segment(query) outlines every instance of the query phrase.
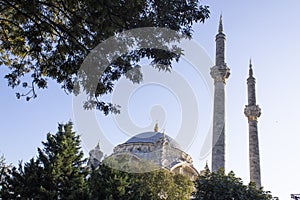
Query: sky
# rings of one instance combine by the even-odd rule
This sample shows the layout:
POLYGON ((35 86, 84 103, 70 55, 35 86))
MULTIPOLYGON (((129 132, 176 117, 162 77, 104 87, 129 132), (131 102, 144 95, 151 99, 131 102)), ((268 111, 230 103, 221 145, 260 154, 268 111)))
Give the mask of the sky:
MULTIPOLYGON (((246 81, 248 74, 249 61, 251 57, 256 81, 257 103, 262 110, 262 114, 258 121, 258 125, 262 183, 265 189, 270 191, 281 199, 289 199, 291 194, 300 193, 299 185, 300 175, 300 159, 298 158, 300 135, 298 130, 300 90, 298 84, 300 69, 300 14, 299 10, 300 2, 296 0, 278 1, 267 0, 263 1, 212 0, 208 1, 203 0, 202 3, 210 6, 211 17, 203 24, 194 25, 193 41, 187 46, 198 45, 178 63, 174 65, 174 72, 170 74, 157 73, 147 70, 144 82, 140 85, 136 85, 130 88, 131 93, 119 93, 127 83, 120 83, 112 97, 106 97, 122 101, 123 107, 129 115, 132 124, 122 125, 125 118, 113 116, 106 117, 94 111, 89 115, 93 120, 85 117, 76 104, 76 99, 71 95, 66 95, 55 82, 50 81, 48 90, 38 90, 38 98, 29 102, 16 99, 14 90, 7 87, 6 79, 0 78, 0 89, 1 93, 0 104, 0 153, 4 155, 8 163, 17 164, 19 160, 27 161, 36 155, 37 149, 45 139, 48 132, 56 133, 58 123, 64 123, 70 120, 75 123, 75 128, 84 140, 83 148, 86 154, 91 147, 99 141, 101 146, 105 146, 103 135, 99 135, 99 130, 114 145, 124 142, 133 135, 151 129, 157 119, 161 130, 165 130, 167 134, 175 138, 180 134, 186 134, 190 140, 184 148, 193 158, 196 168, 200 171, 204 166, 206 161, 211 162, 210 152, 201 154, 206 136, 209 135, 212 115, 211 85, 213 80, 209 80, 209 69, 213 64, 215 56, 215 36, 217 32, 219 17, 222 12, 224 29, 226 36, 226 62, 232 73, 226 83, 226 172, 233 170, 245 183, 249 182, 248 141, 248 124, 243 112, 247 99, 246 81), (198 58, 203 59, 200 64, 205 64, 206 68, 199 72, 191 60, 198 58), (195 127, 189 127, 178 133, 184 124, 192 120, 195 115, 197 118, 195 127), (187 93, 178 93, 178 85, 185 86, 187 93), (172 74, 176 74, 178 80, 185 82, 176 84, 172 74), (83 129, 81 124, 89 125, 89 129, 83 129), (195 104, 197 109, 190 109, 195 104), (97 124, 90 124, 94 119, 97 124), (88 134, 92 133, 93 137, 88 134)), ((7 70, 1 66, 0 75, 2 78, 7 70)))

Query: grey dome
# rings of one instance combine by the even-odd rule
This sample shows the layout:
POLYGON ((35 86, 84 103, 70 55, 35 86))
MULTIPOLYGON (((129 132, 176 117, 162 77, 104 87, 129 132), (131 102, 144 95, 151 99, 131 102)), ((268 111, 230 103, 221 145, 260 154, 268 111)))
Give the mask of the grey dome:
POLYGON ((180 145, 172 138, 167 135, 163 133, 159 132, 143 132, 145 133, 141 133, 131 138, 124 143, 124 144, 139 143, 155 143, 161 140, 164 136, 165 135, 165 137, 168 142, 170 146, 179 149, 181 149, 180 145))

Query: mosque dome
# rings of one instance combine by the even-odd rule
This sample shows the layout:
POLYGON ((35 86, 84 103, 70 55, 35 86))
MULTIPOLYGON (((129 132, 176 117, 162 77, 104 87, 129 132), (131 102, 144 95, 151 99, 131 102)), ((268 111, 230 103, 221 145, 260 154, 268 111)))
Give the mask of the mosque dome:
POLYGON ((179 144, 172 138, 164 133, 158 132, 145 132, 136 135, 128 140, 124 143, 122 144, 132 144, 145 143, 154 144, 159 142, 163 140, 163 139, 168 142, 169 145, 174 148, 181 150, 181 148, 179 144))
POLYGON ((151 163, 149 170, 162 168, 168 170, 172 172, 186 175, 192 179, 194 179, 198 174, 197 170, 194 168, 192 159, 190 155, 183 151, 178 143, 174 139, 163 132, 158 132, 158 126, 156 125, 153 131, 146 132, 140 133, 132 137, 123 143, 122 143, 114 147, 113 153, 106 159, 111 160, 112 158, 114 165, 115 163, 117 167, 121 166, 121 168, 117 168, 122 170, 126 163, 134 166, 138 163, 143 163, 142 166, 146 163, 151 163))

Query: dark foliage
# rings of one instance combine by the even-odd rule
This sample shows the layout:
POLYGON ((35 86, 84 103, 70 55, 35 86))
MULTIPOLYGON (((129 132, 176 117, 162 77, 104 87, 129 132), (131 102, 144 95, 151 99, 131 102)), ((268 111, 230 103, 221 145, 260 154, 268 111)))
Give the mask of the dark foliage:
MULTIPOLYGON (((79 70, 85 58, 96 46, 109 38, 127 30, 145 27, 161 27, 171 29, 186 37, 192 37, 192 24, 199 21, 203 22, 209 15, 208 7, 199 4, 199 0, 121 0, 83 0, 76 1, 68 0, 0 0, 0 64, 7 66, 9 70, 5 77, 8 81, 8 85, 13 88, 21 86, 16 94, 17 98, 25 97, 27 101, 37 96, 36 88, 47 88, 48 79, 54 79, 68 93, 78 93, 76 83, 79 70)), ((84 108, 96 108, 107 114, 111 112, 118 112, 117 107, 111 103, 100 101, 99 97, 112 91, 114 86, 114 82, 124 75, 134 82, 139 82, 142 78, 138 63, 143 58, 148 58, 154 66, 161 70, 169 70, 171 66, 171 60, 179 60, 180 52, 157 49, 152 47, 142 48, 140 42, 147 44, 150 40, 145 34, 142 38, 134 37, 134 44, 130 39, 121 42, 127 53, 113 59, 109 58, 118 51, 118 44, 113 47, 114 51, 103 53, 99 56, 107 61, 108 65, 103 62, 99 65, 104 69, 101 77, 97 77, 96 87, 92 89, 83 83, 83 88, 90 96, 86 103, 84 108), (137 45, 132 49, 133 44, 137 45)), ((164 46, 168 41, 159 39, 166 37, 158 31, 154 37, 164 46)), ((169 40, 176 40, 172 36, 169 40)))
POLYGON ((269 191, 264 191, 263 188, 257 188, 254 182, 252 182, 248 185, 244 185, 241 179, 236 177, 232 171, 226 175, 223 169, 218 170, 220 171, 214 172, 210 172, 207 168, 204 173, 200 175, 196 182, 196 191, 194 195, 195 199, 200 200, 232 200, 230 199, 239 200, 271 200, 272 196, 269 191))
POLYGON ((29 162, 24 164, 20 163, 18 169, 14 167, 8 175, 6 176, 5 185, 2 190, 2 198, 5 199, 80 199, 87 199, 87 187, 85 179, 88 172, 84 164, 86 160, 83 157, 83 153, 80 149, 80 139, 72 130, 72 124, 70 123, 65 125, 59 124, 58 131, 56 134, 47 134, 47 141, 43 143, 45 149, 38 149, 38 155, 37 159, 32 158, 29 162))

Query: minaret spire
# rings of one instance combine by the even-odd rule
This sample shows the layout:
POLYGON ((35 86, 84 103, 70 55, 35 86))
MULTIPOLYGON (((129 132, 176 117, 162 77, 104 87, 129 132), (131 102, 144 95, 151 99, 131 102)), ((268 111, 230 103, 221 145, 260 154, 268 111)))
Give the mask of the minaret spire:
POLYGON ((253 73, 252 64, 251 58, 250 57, 249 64, 249 77, 253 77, 253 73))
POLYGON ((216 64, 217 66, 221 66, 225 65, 225 46, 226 36, 223 31, 223 28, 222 15, 220 15, 219 25, 218 32, 216 36, 216 64))
POLYGON ((219 27, 218 31, 219 33, 223 33, 223 26, 222 19, 222 15, 221 13, 219 23, 219 27))
POLYGON ((211 69, 210 75, 214 80, 214 97, 213 130, 212 153, 212 172, 216 171, 220 168, 225 168, 225 83, 230 74, 230 70, 227 66, 225 62, 225 42, 226 38, 223 30, 222 16, 221 14, 220 19, 218 33, 216 36, 216 58, 215 65, 211 69))
POLYGON ((256 105, 256 97, 255 84, 256 82, 254 77, 253 76, 252 62, 250 58, 249 65, 249 76, 247 80, 248 90, 248 105, 252 105, 250 106, 256 105))
POLYGON ((248 118, 249 130, 249 153, 250 175, 250 181, 255 182, 257 187, 261 187, 261 183, 260 162, 259 147, 258 134, 257 119, 259 118, 261 114, 261 110, 257 104, 256 106, 256 98, 255 83, 255 79, 253 76, 253 72, 251 60, 250 59, 249 70, 249 76, 247 80, 248 90, 248 105, 246 105, 244 112, 247 118, 248 118))

